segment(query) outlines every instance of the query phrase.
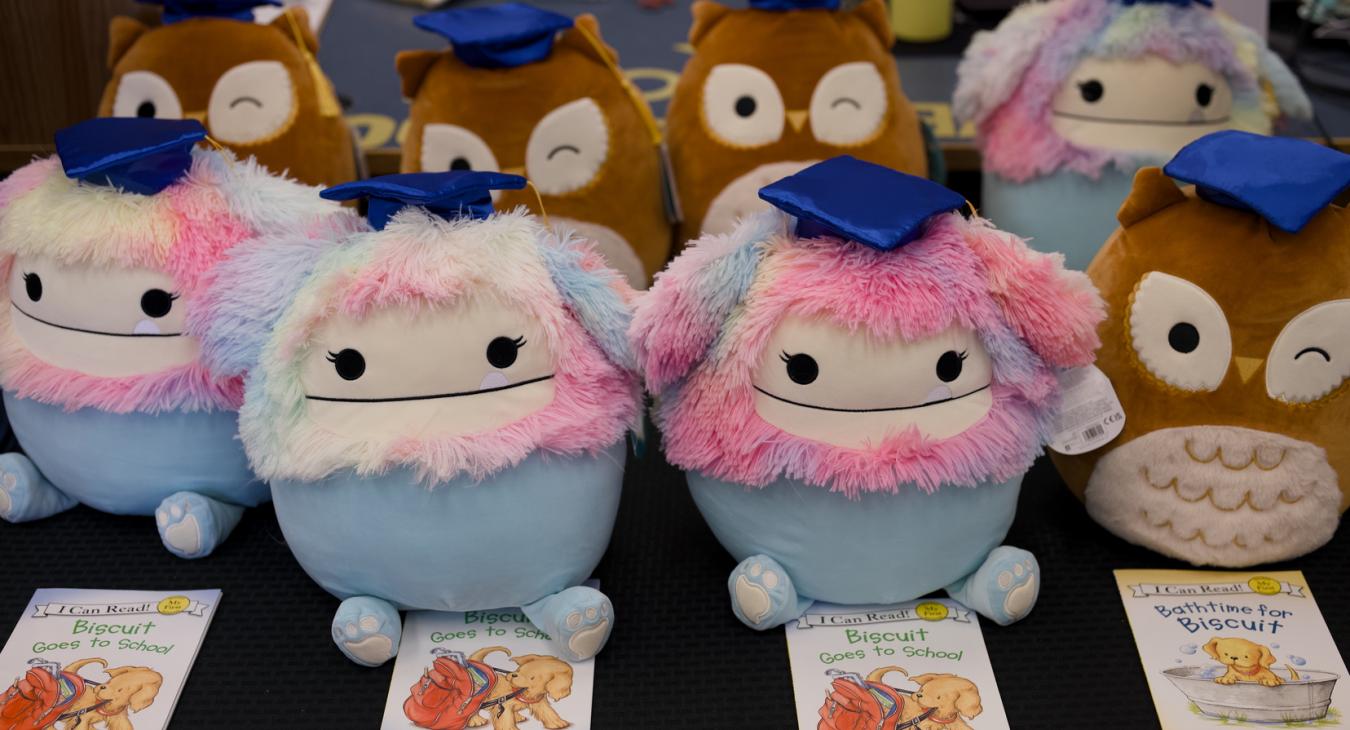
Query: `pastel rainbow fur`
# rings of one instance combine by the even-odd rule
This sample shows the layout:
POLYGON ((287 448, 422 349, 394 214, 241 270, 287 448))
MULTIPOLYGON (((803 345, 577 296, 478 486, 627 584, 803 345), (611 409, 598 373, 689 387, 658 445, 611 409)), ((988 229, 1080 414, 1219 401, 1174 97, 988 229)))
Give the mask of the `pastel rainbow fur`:
POLYGON ((284 235, 259 238, 239 248, 221 268, 208 295, 209 334, 203 344, 205 361, 227 373, 247 372, 245 402, 240 414, 240 433, 254 470, 265 479, 313 482, 348 468, 360 476, 378 475, 396 467, 409 467, 429 486, 463 476, 478 481, 516 465, 536 451, 561 456, 600 455, 638 421, 639 385, 626 335, 634 292, 602 260, 588 242, 546 229, 522 209, 493 215, 488 220, 444 220, 412 206, 396 214, 382 231, 372 231, 361 221, 355 230, 319 235, 284 235), (493 431, 454 436, 343 436, 322 428, 307 418, 300 369, 316 327, 336 312, 356 318, 388 306, 417 309, 448 306, 469 294, 494 297, 507 306, 521 309, 542 324, 555 365, 555 397, 548 406, 493 431))
MULTIPOLYGON (((315 195, 315 189, 270 174, 253 160, 235 160, 229 153, 195 150, 189 174, 154 196, 127 194, 113 188, 83 183, 66 177, 56 157, 31 162, 0 183, 0 295, 7 304, 9 274, 15 255, 41 255, 65 263, 153 269, 171 275, 183 303, 197 316, 189 320, 186 334, 201 338, 202 309, 210 306, 203 296, 203 284, 213 268, 239 241, 279 228, 316 226, 339 209, 315 195)), ((237 374, 221 374, 202 360, 148 374, 123 377, 100 377, 65 369, 40 361, 28 352, 13 330, 9 306, 0 311, 0 384, 15 395, 72 411, 90 407, 113 413, 236 410, 242 401, 242 382, 237 374)))
POLYGON ((1084 57, 1135 59, 1151 53, 1177 63, 1196 60, 1226 77, 1233 91, 1231 128, 1270 135, 1274 119, 1283 116, 1300 119, 1311 118, 1311 103, 1290 71, 1254 32, 1223 14, 1194 3, 1186 8, 1166 3, 1125 5, 1111 0, 1051 0, 1047 2, 1028 2, 1016 8, 994 31, 977 33, 959 66, 953 109, 958 120, 974 122, 985 169, 1019 184, 1065 168, 1096 180, 1109 165, 1131 174, 1141 165, 1163 162, 1148 155, 1076 146, 1056 133, 1051 122, 1051 103, 1057 91, 1084 57))
POLYGON ((639 304, 631 332, 648 387, 656 399, 655 419, 664 433, 663 446, 672 464, 720 480, 761 488, 785 477, 855 498, 866 493, 895 493, 912 487, 927 492, 1013 478, 1030 466, 1047 434, 1058 391, 1054 370, 1091 363, 1098 343, 1095 327, 1105 314, 1102 303, 1084 274, 1063 270, 1061 255, 1032 252, 1019 238, 993 228, 985 220, 952 213, 931 218, 921 238, 895 251, 883 252, 832 238, 802 239, 786 234, 792 219, 776 210, 745 220, 732 234, 700 238, 668 266, 639 304), (957 325, 975 331, 992 358, 994 405, 986 417, 964 433, 945 440, 927 439, 911 428, 865 450, 839 447, 798 437, 771 426, 755 412, 752 377, 776 324, 791 315, 822 315, 847 328, 863 330, 879 338, 920 339, 957 325))

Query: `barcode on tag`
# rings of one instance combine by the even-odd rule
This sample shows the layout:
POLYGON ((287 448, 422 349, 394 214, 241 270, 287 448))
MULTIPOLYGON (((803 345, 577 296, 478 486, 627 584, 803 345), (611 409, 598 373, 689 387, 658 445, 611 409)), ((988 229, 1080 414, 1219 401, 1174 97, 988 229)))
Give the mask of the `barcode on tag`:
POLYGON ((1065 455, 1077 455, 1099 448, 1119 436, 1124 427, 1125 414, 1108 378, 1094 366, 1090 365, 1059 372, 1058 376, 1062 394, 1062 400, 1054 428, 1054 435, 1048 444, 1051 449, 1065 455))
POLYGON ((1086 439, 1094 439, 1103 435, 1105 431, 1104 427, 1097 425, 1083 431, 1083 437, 1086 439))

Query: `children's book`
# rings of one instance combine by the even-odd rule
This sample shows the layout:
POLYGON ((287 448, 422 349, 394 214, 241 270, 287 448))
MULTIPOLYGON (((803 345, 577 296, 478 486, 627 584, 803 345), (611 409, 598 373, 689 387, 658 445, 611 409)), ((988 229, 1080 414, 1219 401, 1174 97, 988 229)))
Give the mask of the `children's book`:
POLYGON ((950 599, 927 599, 882 607, 845 607, 819 603, 786 628, 799 728, 805 730, 855 728, 904 729, 938 727, 950 730, 1005 730, 1009 727, 977 619, 969 609, 950 599))
POLYGON ((1163 730, 1183 730, 1225 727, 1342 727, 1349 698, 1345 684, 1346 667, 1301 571, 1258 572, 1223 572, 1148 570, 1116 570, 1115 576, 1163 730))
POLYGON ((154 730, 166 727, 221 597, 220 590, 172 591, 146 591, 38 589, 0 653, 0 716, 14 728, 95 727, 154 730))
POLYGON ((415 728, 511 727, 526 730, 567 727, 571 730, 590 730, 595 659, 573 663, 556 656, 548 635, 533 626, 518 608, 460 613, 421 611, 407 613, 383 719, 382 730, 408 730, 415 728))

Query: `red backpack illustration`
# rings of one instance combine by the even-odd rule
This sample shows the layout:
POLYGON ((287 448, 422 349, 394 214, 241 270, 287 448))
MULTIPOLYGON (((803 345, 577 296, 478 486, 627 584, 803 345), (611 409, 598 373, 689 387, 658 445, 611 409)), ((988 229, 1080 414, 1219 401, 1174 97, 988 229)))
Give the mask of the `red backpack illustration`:
POLYGON ((934 712, 931 708, 910 720, 901 723, 902 713, 907 701, 912 702, 907 693, 879 682, 866 681, 858 674, 829 670, 826 675, 835 677, 819 712, 818 730, 907 730, 915 727, 934 712))
POLYGON ((85 680, 73 672, 63 672, 58 664, 33 658, 29 662, 30 668, 0 698, 0 730, 41 730, 52 725, 62 718, 62 711, 69 707, 83 693, 85 680))
POLYGON ((411 692, 403 707, 405 715, 415 726, 432 730, 462 730, 478 712, 496 707, 498 715, 503 711, 502 704, 524 692, 519 690, 495 700, 487 701, 498 680, 497 674, 504 672, 479 661, 468 659, 460 652, 436 649, 431 652, 435 657, 433 664, 411 688, 411 692))

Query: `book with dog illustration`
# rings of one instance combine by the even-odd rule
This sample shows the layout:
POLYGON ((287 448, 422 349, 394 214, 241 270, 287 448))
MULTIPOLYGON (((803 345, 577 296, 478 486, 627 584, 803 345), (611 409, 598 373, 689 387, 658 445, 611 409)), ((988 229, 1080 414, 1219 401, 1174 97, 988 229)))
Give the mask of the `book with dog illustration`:
POLYGON ((1148 570, 1116 570, 1115 576, 1163 730, 1224 727, 1342 727, 1346 722, 1345 712, 1350 705, 1350 688, 1345 685, 1346 666, 1301 571, 1247 572, 1148 570))
POLYGON ((805 730, 841 730, 855 728, 883 728, 887 730, 1007 730, 1009 726, 977 619, 969 609, 950 599, 926 599, 890 606, 867 607, 815 604, 805 615, 786 626, 788 648, 799 727, 805 730))
POLYGON ((595 660, 572 662, 556 656, 549 637, 533 625, 519 608, 459 613, 424 611, 407 613, 382 724, 383 730, 408 730, 412 728, 455 730, 473 726, 491 730, 538 730, 567 727, 573 730, 590 729, 595 660))
POLYGON ((148 591, 38 589, 0 652, 0 727, 29 730, 59 727, 69 730, 154 730, 166 727, 221 597, 220 590, 148 591))

